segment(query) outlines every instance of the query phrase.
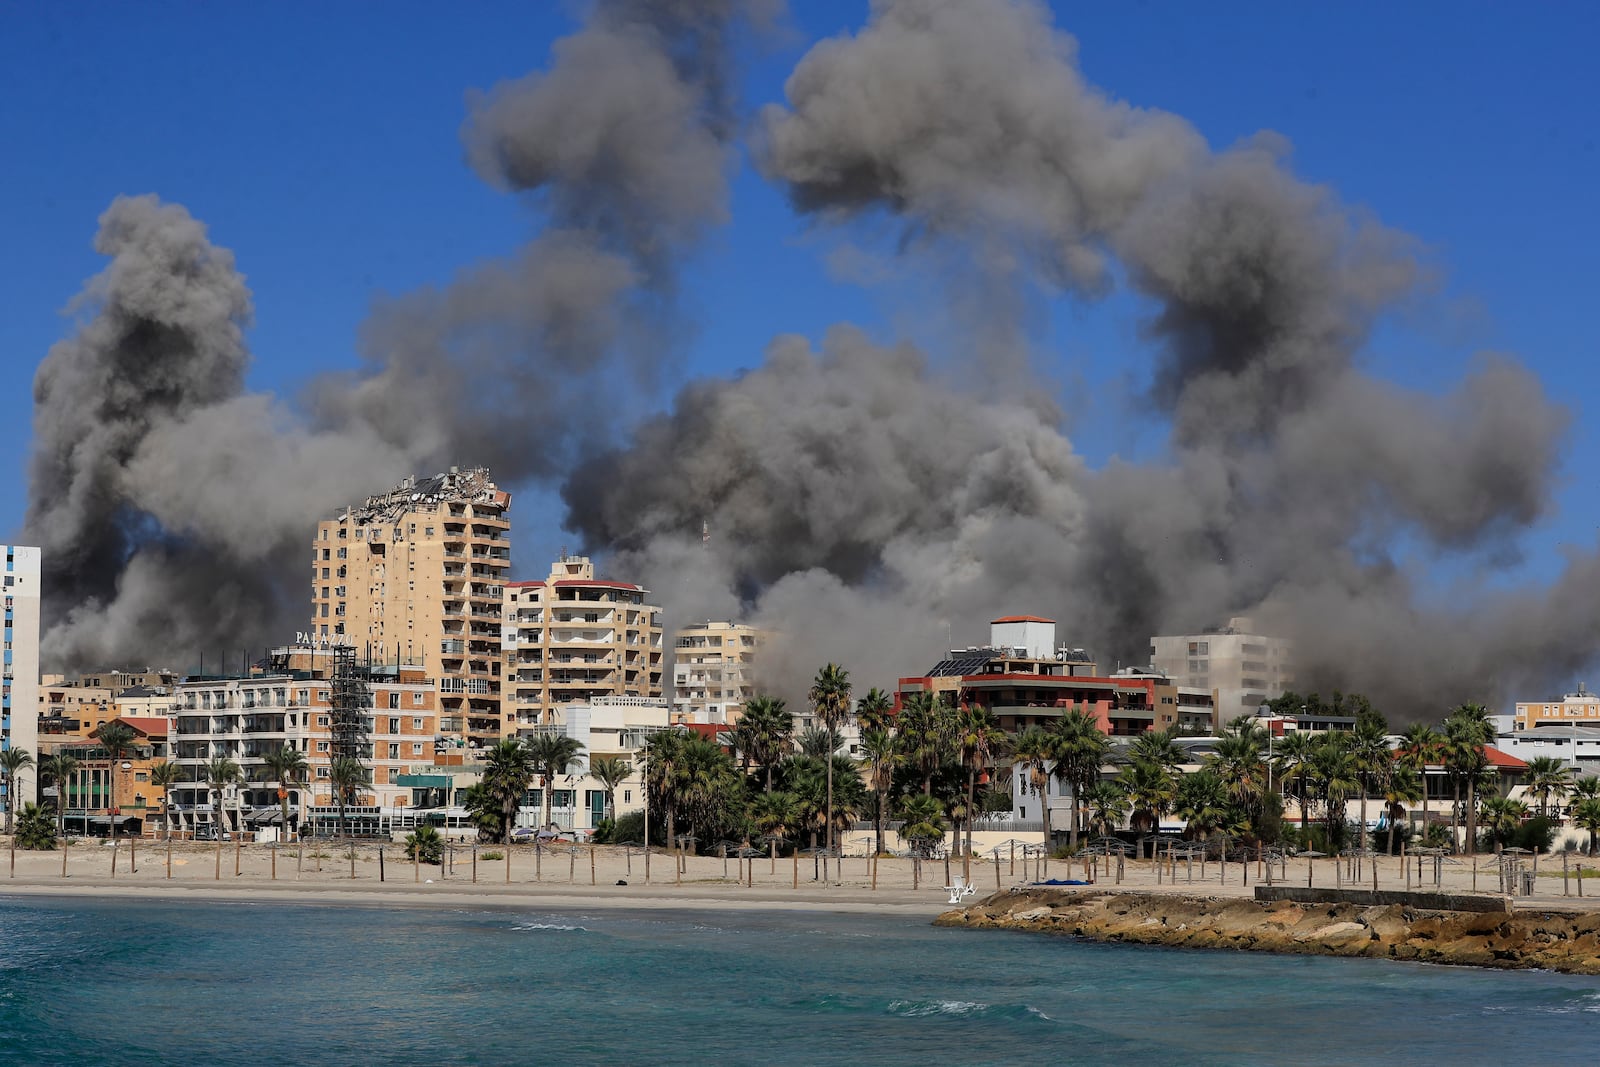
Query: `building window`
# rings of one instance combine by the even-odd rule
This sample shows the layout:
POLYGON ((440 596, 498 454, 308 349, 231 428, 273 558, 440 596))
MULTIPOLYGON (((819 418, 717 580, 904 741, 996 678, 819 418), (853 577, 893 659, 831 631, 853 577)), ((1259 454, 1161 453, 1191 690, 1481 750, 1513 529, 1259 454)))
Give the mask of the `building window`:
POLYGON ((419 742, 411 744, 412 755, 419 755, 422 753, 423 745, 419 742))
MULTIPOLYGON (((396 709, 400 707, 400 693, 392 691, 388 695, 388 707, 391 709, 396 709)), ((390 720, 396 722, 398 720, 390 720)), ((396 730, 399 728, 396 726, 396 730)))
POLYGON ((421 717, 414 717, 412 720, 412 730, 419 731, 424 728, 424 719, 421 717))
POLYGON ((400 757, 400 745, 397 743, 390 743, 388 746, 389 753, 388 758, 391 760, 398 760, 400 757))
POLYGON ((320 753, 326 753, 330 751, 330 742, 326 741, 318 741, 316 744, 316 751, 320 753))
POLYGON ((401 731, 401 719, 397 717, 389 717, 388 722, 389 728, 387 732, 390 734, 399 734, 401 731))
MULTIPOLYGON (((424 694, 420 691, 414 691, 412 694, 412 702, 414 706, 422 706, 424 702, 424 694)), ((419 718, 416 722, 417 727, 421 729, 421 721, 419 718)))

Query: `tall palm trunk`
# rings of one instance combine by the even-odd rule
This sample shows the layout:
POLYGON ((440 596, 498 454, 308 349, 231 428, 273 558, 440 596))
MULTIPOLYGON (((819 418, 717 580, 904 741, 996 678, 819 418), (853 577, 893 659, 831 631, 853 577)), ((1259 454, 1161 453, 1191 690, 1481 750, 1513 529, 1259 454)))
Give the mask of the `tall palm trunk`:
POLYGON ((885 817, 886 789, 876 788, 875 837, 876 855, 882 855, 885 851, 885 817))
MULTIPOLYGON (((826 846, 829 852, 833 851, 834 836, 832 800, 833 796, 833 754, 831 749, 826 758, 826 846)), ((832 737, 830 728, 830 741, 832 737)))
POLYGON ((1052 839, 1052 833, 1050 809, 1048 801, 1048 778, 1037 783, 1041 799, 1041 808, 1044 843, 1048 852, 1052 839))
POLYGON ((1477 822, 1476 799, 1476 774, 1468 780, 1468 804, 1466 815, 1468 843, 1467 847, 1469 856, 1474 856, 1476 852, 1476 836, 1477 822))
POLYGON ((970 873, 970 857, 972 849, 972 839, 975 797, 976 769, 969 766, 969 778, 967 788, 967 801, 965 821, 965 849, 967 860, 965 865, 967 873, 970 873))
POLYGON ((1070 785, 1072 792, 1070 838, 1070 848, 1075 852, 1078 846, 1079 825, 1080 819, 1079 794, 1079 783, 1074 782, 1070 785))
POLYGON ((1358 850, 1367 848, 1367 792, 1365 782, 1363 782, 1360 795, 1359 815, 1360 820, 1356 845, 1358 850))
POLYGON ((1461 818, 1461 802, 1460 781, 1457 777, 1452 780, 1453 794, 1453 799, 1451 821, 1451 833, 1452 845, 1458 847, 1460 843, 1459 838, 1459 833, 1461 818))
POLYGON ((1421 771, 1422 786, 1422 814, 1423 834, 1426 835, 1429 821, 1428 788, 1428 783, 1425 763, 1421 771))

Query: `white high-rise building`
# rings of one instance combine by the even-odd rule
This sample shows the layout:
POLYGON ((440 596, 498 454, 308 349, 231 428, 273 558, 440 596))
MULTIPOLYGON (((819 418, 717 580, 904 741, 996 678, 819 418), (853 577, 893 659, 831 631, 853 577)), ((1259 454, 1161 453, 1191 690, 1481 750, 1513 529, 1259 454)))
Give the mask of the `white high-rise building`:
POLYGON ((1254 714, 1264 700, 1279 696, 1293 685, 1292 644, 1284 639, 1256 632, 1249 618, 1230 618, 1228 625, 1195 634, 1152 637, 1150 651, 1153 668, 1181 686, 1212 692, 1217 725, 1222 726, 1241 715, 1254 714))
MULTIPOLYGON (((0 749, 24 748, 38 761, 37 722, 38 715, 41 555, 39 548, 5 545, 3 573, 4 635, 3 675, 0 679, 0 749)), ((11 791, 4 798, 6 809, 20 810, 22 803, 31 802, 36 796, 36 765, 20 771, 15 782, 0 787, 11 791)))

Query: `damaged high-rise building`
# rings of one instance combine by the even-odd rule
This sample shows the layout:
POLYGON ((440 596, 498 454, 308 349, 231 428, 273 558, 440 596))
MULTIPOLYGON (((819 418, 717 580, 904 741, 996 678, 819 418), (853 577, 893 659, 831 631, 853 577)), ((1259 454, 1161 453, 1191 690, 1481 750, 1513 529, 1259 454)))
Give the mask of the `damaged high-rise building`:
POLYGON ((501 612, 504 575, 510 564, 510 494, 498 488, 485 468, 452 469, 428 478, 414 478, 316 525, 312 564, 312 613, 310 637, 317 643, 352 645, 376 659, 424 665, 438 685, 440 734, 482 745, 496 743, 509 726, 502 712, 501 612))

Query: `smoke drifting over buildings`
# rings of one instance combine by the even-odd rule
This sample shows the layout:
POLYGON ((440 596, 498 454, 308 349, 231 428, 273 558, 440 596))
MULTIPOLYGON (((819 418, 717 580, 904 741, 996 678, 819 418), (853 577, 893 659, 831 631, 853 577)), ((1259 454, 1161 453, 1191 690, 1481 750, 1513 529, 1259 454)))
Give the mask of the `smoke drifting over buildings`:
MULTIPOLYGON (((1422 275, 1412 243, 1291 173, 1283 141, 1267 133, 1218 152, 1182 117, 1128 106, 1083 81, 1070 38, 1051 27, 1044 7, 1019 0, 884 0, 859 32, 816 44, 754 126, 758 165, 816 225, 846 230, 862 218, 905 226, 904 254, 977 263, 997 317, 1011 313, 1007 287, 1093 299, 1122 277, 1147 300, 1151 399, 1172 421, 1164 461, 1088 468, 1049 412, 1003 388, 960 393, 909 345, 884 346, 841 324, 818 345, 779 336, 759 366, 736 380, 695 380, 621 444, 593 437, 571 401, 598 380, 635 382, 641 395, 670 375, 674 270, 707 228, 725 222, 732 156, 727 37, 738 21, 772 15, 764 3, 606 3, 554 50, 551 67, 478 97, 462 132, 468 160, 488 182, 531 197, 547 225, 517 256, 467 269, 446 287, 379 304, 362 339, 362 369, 311 383, 304 411, 242 390, 249 295, 231 260, 181 208, 142 198, 112 205, 97 245, 113 262, 86 294, 98 310, 40 369, 30 535, 44 546, 54 602, 77 606, 50 631, 49 654, 78 661, 229 639, 237 646, 301 618, 302 547, 316 515, 415 469, 488 462, 502 484, 562 476, 571 527, 622 571, 633 567, 681 618, 746 614, 789 635, 790 682, 830 657, 867 673, 919 668, 946 635, 1010 610, 1050 613, 1103 660, 1144 661, 1152 632, 1183 632, 1244 612, 1297 639, 1304 680, 1372 691, 1395 719, 1436 711, 1413 702, 1496 697, 1505 683, 1558 679, 1587 660, 1600 627, 1589 558, 1548 594, 1474 594, 1427 604, 1385 547, 1401 536, 1426 552, 1493 553, 1546 512, 1566 415, 1515 362, 1487 357, 1441 396, 1411 392, 1364 374, 1356 359, 1379 314, 1411 296, 1422 275)), ((975 380, 1016 381, 1016 352, 1002 344, 965 354, 975 380)))

